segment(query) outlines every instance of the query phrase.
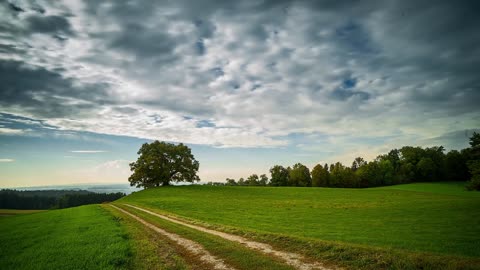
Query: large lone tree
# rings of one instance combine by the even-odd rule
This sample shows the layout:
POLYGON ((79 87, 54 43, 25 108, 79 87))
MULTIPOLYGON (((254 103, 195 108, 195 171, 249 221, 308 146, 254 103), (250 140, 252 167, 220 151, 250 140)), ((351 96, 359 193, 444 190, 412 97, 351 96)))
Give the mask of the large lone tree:
POLYGON ((136 162, 130 163, 130 169, 133 173, 128 179, 131 186, 142 187, 146 188, 162 186, 168 186, 172 182, 194 182, 200 180, 197 174, 199 167, 199 163, 193 156, 189 147, 181 143, 177 145, 170 143, 156 141, 143 144, 138 153, 139 156, 136 162))

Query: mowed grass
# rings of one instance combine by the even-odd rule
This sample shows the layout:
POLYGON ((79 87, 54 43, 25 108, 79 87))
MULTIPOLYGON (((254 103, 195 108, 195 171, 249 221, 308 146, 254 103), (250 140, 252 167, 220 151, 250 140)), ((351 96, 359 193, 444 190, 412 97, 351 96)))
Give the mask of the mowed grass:
POLYGON ((366 189, 300 188, 276 187, 227 187, 191 186, 163 187, 137 192, 118 201, 120 203, 129 203, 163 212, 171 213, 187 219, 193 219, 222 227, 260 234, 275 234, 306 240, 324 240, 357 245, 391 249, 405 250, 411 252, 427 252, 433 254, 463 256, 476 258, 480 257, 480 192, 466 192, 462 185, 457 183, 428 183, 366 189))
POLYGON ((100 205, 89 205, 72 208, 25 215, 19 215, 0 219, 0 269, 128 269, 131 255, 128 237, 119 221, 100 205))

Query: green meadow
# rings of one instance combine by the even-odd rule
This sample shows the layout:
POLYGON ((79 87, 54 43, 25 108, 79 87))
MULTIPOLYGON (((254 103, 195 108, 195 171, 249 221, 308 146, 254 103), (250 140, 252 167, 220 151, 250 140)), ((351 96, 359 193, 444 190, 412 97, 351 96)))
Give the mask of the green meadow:
MULTIPOLYGON (((480 269, 480 212, 480 193, 465 191, 462 183, 417 183, 404 185, 364 189, 265 187, 178 186, 154 188, 134 193, 114 202, 118 206, 167 231, 197 242, 214 255, 237 269, 293 269, 281 260, 249 249, 242 245, 168 221, 129 207, 124 204, 132 204, 214 229, 244 236, 257 241, 271 244, 276 249, 303 254, 307 259, 351 269, 480 269)), ((7 215, 0 218, 0 269, 208 269, 198 258, 190 254, 170 240, 150 229, 119 210, 107 204, 102 204, 39 212, 31 211, 0 210, 7 215)))
POLYGON ((47 210, 27 210, 9 209, 0 209, 0 217, 10 216, 17 215, 28 214, 42 212, 47 210))
POLYGON ((131 256, 129 238, 119 221, 98 204, 80 207, 7 217, 0 219, 0 269, 127 269, 131 256))
POLYGON ((308 188, 270 187, 231 187, 185 186, 155 188, 135 193, 119 200, 118 203, 129 203, 166 213, 170 213, 183 218, 248 233, 283 235, 294 238, 310 240, 323 240, 383 248, 420 252, 471 257, 480 257, 480 193, 465 191, 462 184, 454 183, 417 183, 405 185, 365 189, 308 188))

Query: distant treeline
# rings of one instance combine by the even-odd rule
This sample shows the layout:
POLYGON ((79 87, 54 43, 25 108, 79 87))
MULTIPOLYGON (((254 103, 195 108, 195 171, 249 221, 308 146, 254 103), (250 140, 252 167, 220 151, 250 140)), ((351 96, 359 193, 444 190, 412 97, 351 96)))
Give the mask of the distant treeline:
POLYGON ((253 174, 246 178, 235 179, 227 178, 225 183, 213 182, 208 182, 207 185, 250 186, 286 186, 319 187, 363 188, 417 182, 450 181, 470 181, 467 187, 471 189, 480 189, 480 134, 474 133, 470 140, 471 147, 459 151, 452 150, 445 154, 444 146, 429 147, 427 148, 407 146, 398 149, 394 149, 385 154, 377 156, 373 161, 367 162, 361 157, 355 158, 351 166, 347 166, 339 162, 332 164, 317 164, 310 173, 309 168, 300 163, 287 167, 276 165, 270 169, 270 179, 266 174, 259 175, 253 174))
POLYGON ((0 209, 52 209, 65 208, 89 204, 108 202, 114 201, 126 195, 123 193, 97 193, 81 190, 46 190, 24 191, 2 189, 0 192, 0 209))

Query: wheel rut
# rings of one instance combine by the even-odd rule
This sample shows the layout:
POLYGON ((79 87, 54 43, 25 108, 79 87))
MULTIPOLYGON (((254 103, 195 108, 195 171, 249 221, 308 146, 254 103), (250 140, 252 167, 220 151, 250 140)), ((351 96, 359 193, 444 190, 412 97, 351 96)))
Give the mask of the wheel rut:
POLYGON ((289 265, 299 270, 326 270, 341 269, 339 268, 333 268, 327 267, 318 262, 307 262, 302 255, 295 253, 278 250, 268 244, 250 240, 240 236, 214 230, 192 224, 179 220, 160 214, 151 211, 143 208, 128 204, 124 204, 124 205, 163 219, 168 221, 194 229, 206 233, 218 236, 224 239, 242 244, 247 247, 265 254, 279 258, 289 265))
POLYGON ((198 256, 200 260, 210 265, 212 265, 212 269, 225 270, 236 270, 236 269, 224 263, 224 261, 208 252, 202 245, 173 233, 168 232, 156 226, 133 214, 125 210, 114 205, 110 205, 114 208, 129 216, 151 229, 158 233, 163 235, 193 254, 198 256))

